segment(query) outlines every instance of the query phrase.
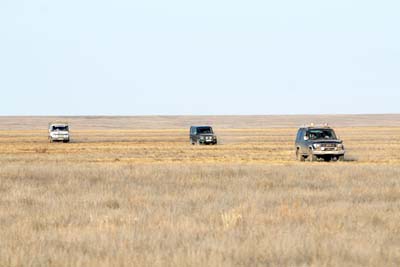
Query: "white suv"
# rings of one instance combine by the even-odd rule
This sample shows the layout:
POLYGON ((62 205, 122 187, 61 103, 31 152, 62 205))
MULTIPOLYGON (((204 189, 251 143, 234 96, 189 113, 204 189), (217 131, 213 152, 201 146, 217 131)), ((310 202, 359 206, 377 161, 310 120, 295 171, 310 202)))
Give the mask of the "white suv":
POLYGON ((49 130, 49 136, 48 136, 50 144, 51 143, 55 141, 61 141, 65 143, 66 143, 70 142, 70 138, 69 127, 68 123, 62 122, 51 122, 53 123, 49 123, 49 127, 48 132, 49 130))

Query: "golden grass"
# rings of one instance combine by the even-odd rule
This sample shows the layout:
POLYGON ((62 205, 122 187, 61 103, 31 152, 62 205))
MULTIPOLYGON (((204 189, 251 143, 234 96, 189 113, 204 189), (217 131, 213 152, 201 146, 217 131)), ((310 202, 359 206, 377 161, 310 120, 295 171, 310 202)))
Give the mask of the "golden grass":
POLYGON ((400 262, 399 207, 400 195, 399 168, 392 166, 355 166, 343 164, 301 165, 282 166, 258 165, 247 166, 227 165, 182 166, 167 164, 152 164, 151 167, 130 165, 119 166, 115 165, 98 166, 90 164, 46 164, 25 166, 13 164, 1 168, 0 234, 2 238, 0 250, 0 265, 5 266, 116 266, 254 266, 341 266, 345 265, 374 266, 395 266, 400 262))
POLYGON ((216 128, 221 142, 219 146, 190 146, 186 129, 78 129, 73 132, 73 144, 47 143, 46 130, 0 130, 0 266, 400 266, 400 154, 400 127, 363 127, 339 127, 336 132, 342 137, 349 152, 347 161, 342 163, 296 163, 293 150, 296 127, 238 129, 216 128))

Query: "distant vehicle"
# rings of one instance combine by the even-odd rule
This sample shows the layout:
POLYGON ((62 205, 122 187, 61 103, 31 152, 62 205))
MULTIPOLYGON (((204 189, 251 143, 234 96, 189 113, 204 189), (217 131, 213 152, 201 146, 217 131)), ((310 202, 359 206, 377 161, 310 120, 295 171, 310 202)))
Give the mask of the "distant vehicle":
POLYGON ((210 126, 191 126, 190 131, 190 143, 193 145, 197 144, 198 145, 203 144, 207 144, 216 145, 217 143, 217 137, 214 133, 213 128, 210 126))
POLYGON ((53 123, 49 123, 48 132, 49 130, 49 136, 48 134, 49 142, 51 143, 57 141, 61 141, 65 143, 71 142, 70 141, 70 135, 69 128, 69 124, 65 122, 51 122, 53 123))
POLYGON ((310 161, 316 161, 322 159, 326 161, 344 161, 345 149, 343 143, 336 135, 334 130, 327 125, 319 127, 312 125, 310 126, 301 127, 298 131, 295 144, 297 160, 301 161, 305 161, 307 159, 310 161))

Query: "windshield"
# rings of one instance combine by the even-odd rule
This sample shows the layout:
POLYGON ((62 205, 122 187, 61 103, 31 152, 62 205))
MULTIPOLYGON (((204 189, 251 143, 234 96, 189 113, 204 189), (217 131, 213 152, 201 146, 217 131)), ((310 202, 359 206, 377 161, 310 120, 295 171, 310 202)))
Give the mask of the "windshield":
POLYGON ((314 129, 307 131, 306 137, 307 136, 308 136, 310 140, 317 140, 321 139, 332 140, 336 140, 337 138, 333 130, 331 129, 314 129))
POLYGON ((198 127, 197 130, 197 134, 213 134, 213 131, 211 127, 198 127))
POLYGON ((51 131, 67 131, 69 130, 68 127, 69 126, 52 126, 51 129, 51 131))

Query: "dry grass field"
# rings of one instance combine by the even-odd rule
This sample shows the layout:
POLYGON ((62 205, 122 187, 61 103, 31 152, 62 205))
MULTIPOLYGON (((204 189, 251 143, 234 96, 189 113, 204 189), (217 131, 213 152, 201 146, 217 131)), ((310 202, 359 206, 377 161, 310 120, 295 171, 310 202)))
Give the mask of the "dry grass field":
POLYGON ((330 116, 174 117, 91 117, 61 118, 71 122, 73 143, 47 143, 47 122, 56 118, 42 117, 0 117, 0 266, 400 266, 400 115, 343 116, 330 116), (346 162, 336 163, 332 162, 302 163, 296 161, 293 150, 296 127, 311 121, 331 123, 345 143, 348 153, 346 162), (188 138, 188 127, 192 124, 204 124, 213 123, 221 142, 219 146, 190 146, 188 138))

